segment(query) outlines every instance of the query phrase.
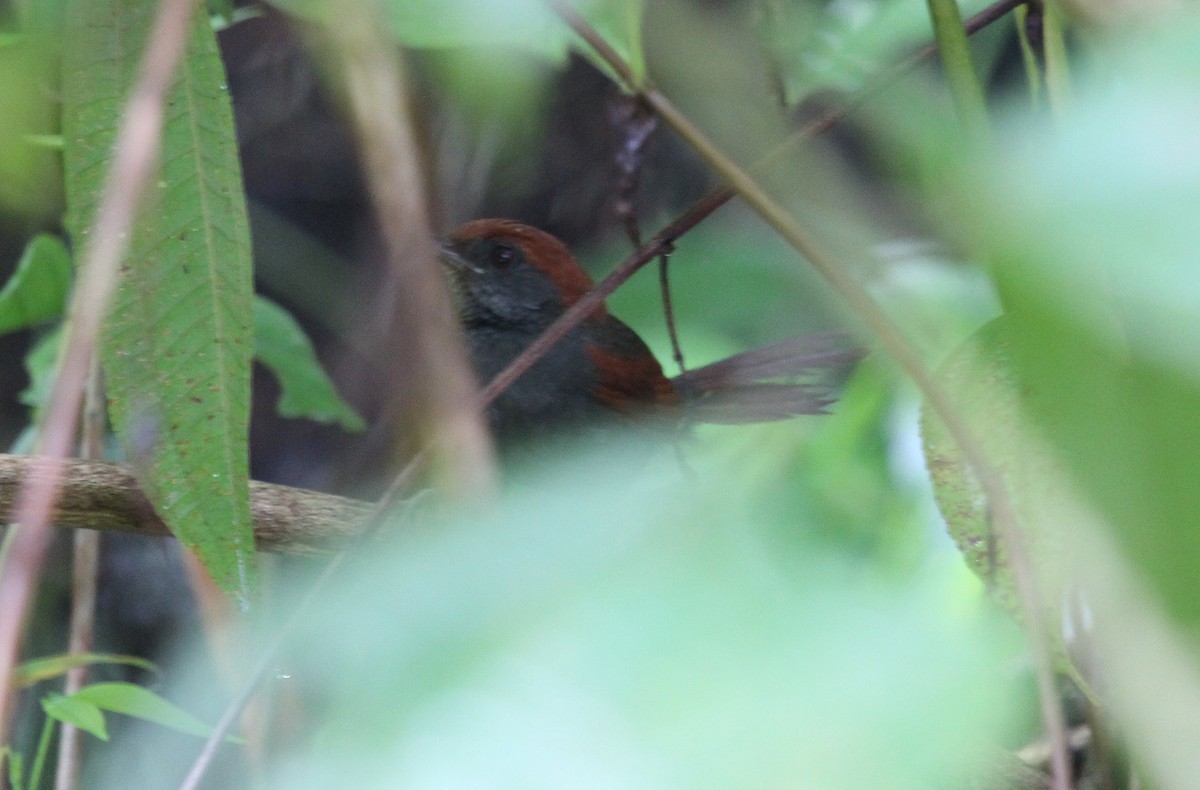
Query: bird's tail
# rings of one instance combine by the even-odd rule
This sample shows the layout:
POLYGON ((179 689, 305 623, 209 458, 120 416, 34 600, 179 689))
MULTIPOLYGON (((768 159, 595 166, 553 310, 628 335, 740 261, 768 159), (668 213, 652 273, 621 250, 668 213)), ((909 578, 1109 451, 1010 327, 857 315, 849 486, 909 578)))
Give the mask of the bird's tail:
POLYGON ((702 367, 687 371, 674 378, 673 382, 694 421, 721 424, 738 424, 781 420, 800 415, 825 413, 836 399, 838 382, 866 352, 844 333, 828 332, 791 338, 760 348, 738 354, 702 367))

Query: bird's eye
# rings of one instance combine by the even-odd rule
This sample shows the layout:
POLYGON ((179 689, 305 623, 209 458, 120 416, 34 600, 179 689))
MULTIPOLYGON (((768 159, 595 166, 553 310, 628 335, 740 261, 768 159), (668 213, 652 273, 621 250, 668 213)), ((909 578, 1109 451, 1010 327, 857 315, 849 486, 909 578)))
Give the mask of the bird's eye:
POLYGON ((494 246, 491 250, 489 256, 490 263, 497 268, 506 268, 512 264, 517 258, 517 252, 510 244, 501 243, 494 246))

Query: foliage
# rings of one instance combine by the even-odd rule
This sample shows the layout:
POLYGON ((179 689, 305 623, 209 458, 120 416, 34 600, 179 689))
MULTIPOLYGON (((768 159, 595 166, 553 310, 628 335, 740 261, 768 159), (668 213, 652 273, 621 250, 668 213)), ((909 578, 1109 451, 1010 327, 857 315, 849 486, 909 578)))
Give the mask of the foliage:
MULTIPOLYGON (((601 786, 965 787, 990 744, 1014 747, 1036 736, 1026 678, 1003 671, 1020 648, 1013 624, 996 617, 980 586, 1025 630, 1044 620, 1057 667, 1095 707, 1088 716, 1125 737, 1137 776, 1101 755, 1088 764, 1116 786, 1190 787, 1200 690, 1195 582, 1200 556, 1195 448, 1200 445, 1200 301, 1194 269, 1200 169, 1196 146, 1200 18, 1181 10, 1160 21, 1150 9, 1106 28, 1068 4, 1030 4, 1010 45, 1028 89, 979 95, 976 78, 998 68, 1000 44, 961 46, 950 4, 915 0, 740 4, 583 2, 583 18, 616 56, 606 62, 543 2, 386 3, 389 35, 426 58, 428 89, 462 112, 477 137, 539 126, 551 83, 574 46, 629 92, 641 92, 707 166, 746 167, 745 199, 678 240, 672 262, 674 313, 689 365, 832 322, 862 323, 879 349, 916 349, 911 360, 879 351, 845 384, 842 402, 828 418, 772 426, 698 431, 676 457, 632 442, 559 447, 513 472, 499 503, 485 510, 407 511, 303 617, 288 654, 304 697, 323 701, 320 742, 269 769, 275 787, 564 786, 584 779, 601 786), (872 93, 853 116, 857 156, 837 156, 834 145, 780 145, 830 89, 872 93), (933 31, 928 8, 938 8, 940 44, 959 49, 942 67, 881 84, 878 77, 933 31), (1006 509, 993 500, 970 438, 996 472, 1006 509), (895 253, 903 235, 939 235, 943 244, 895 253), (1016 580, 1029 571, 1040 596, 1030 604, 1016 580), (929 476, 953 546, 933 512, 929 476), (800 258, 830 279, 840 302, 800 258)), ((258 357, 282 385, 278 413, 362 430, 366 422, 339 398, 298 323, 281 307, 253 294, 249 230, 233 117, 211 23, 198 12, 167 102, 159 177, 139 213, 101 346, 113 426, 156 511, 225 590, 249 608, 258 601, 247 485, 251 358, 258 357)), ((70 243, 35 235, 0 294, 0 332, 35 329, 24 401, 40 416, 55 370, 74 251, 86 249, 121 113, 156 5, 78 0, 53 35, 37 26, 1 41, 0 104, 15 121, 0 131, 0 204, 43 217, 65 192, 70 243), (61 75, 61 130, 32 87, 48 77, 61 75), (62 178, 46 142, 62 131, 62 178)), ((106 683, 40 698, 47 717, 34 755, 3 751, 13 785, 37 786, 55 720, 107 738, 105 712, 127 713, 202 736, 209 728, 139 685, 106 683)), ((607 303, 669 358, 657 281, 644 272, 607 303)), ((307 0, 276 5, 325 25, 336 5, 307 0)), ((63 659, 24 667, 28 684, 69 667, 63 659)), ((583 252, 595 268, 623 256, 613 243, 583 252)))

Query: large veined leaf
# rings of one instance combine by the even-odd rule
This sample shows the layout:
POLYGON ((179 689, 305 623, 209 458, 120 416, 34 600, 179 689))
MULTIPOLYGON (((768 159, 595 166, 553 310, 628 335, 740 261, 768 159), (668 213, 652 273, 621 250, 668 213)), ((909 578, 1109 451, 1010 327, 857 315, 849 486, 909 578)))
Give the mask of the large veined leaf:
MULTIPOLYGON (((111 416, 142 484, 160 516, 201 561, 223 588, 245 597, 254 586, 253 543, 249 512, 247 442, 252 339, 250 242, 229 99, 212 29, 202 9, 196 10, 185 52, 166 99, 160 174, 142 203, 102 341, 111 416)), ((158 3, 77 0, 68 13, 63 75, 64 155, 69 207, 69 226, 83 248, 114 143, 118 120, 142 55, 142 48, 158 3)))

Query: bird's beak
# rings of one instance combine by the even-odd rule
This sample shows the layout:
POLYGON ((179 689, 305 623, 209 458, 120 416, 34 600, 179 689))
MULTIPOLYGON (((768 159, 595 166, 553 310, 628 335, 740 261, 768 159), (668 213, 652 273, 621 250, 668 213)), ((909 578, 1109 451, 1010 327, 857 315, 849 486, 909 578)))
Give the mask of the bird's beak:
POLYGON ((482 270, 462 256, 451 243, 444 239, 439 239, 437 243, 440 262, 452 273, 461 273, 467 271, 477 274, 483 274, 482 270))

